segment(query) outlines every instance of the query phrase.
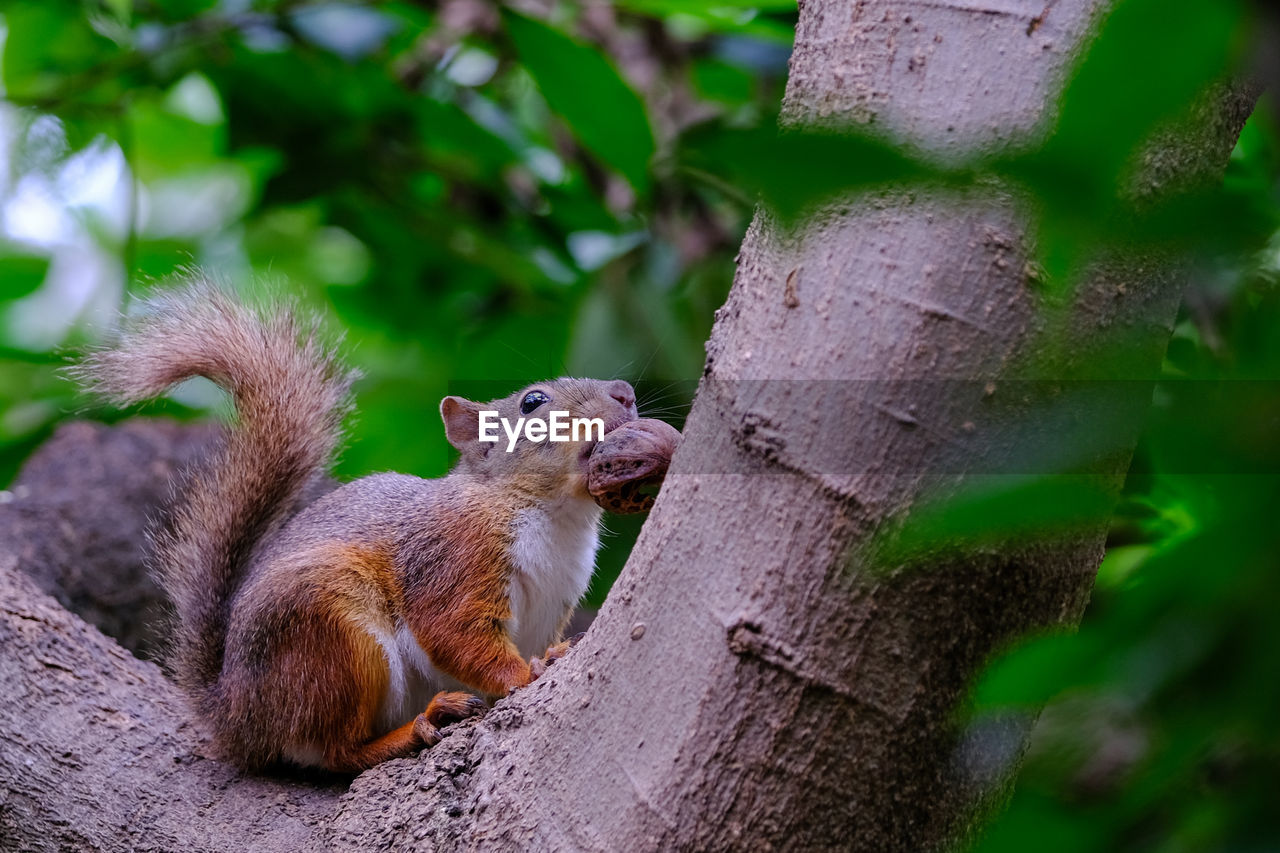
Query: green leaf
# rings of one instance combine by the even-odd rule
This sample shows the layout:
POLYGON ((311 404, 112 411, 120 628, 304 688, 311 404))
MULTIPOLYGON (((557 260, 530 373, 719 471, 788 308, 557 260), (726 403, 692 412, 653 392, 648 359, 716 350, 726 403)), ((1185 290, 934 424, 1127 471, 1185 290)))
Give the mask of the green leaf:
POLYGON ((764 2, 751 2, 747 0, 732 0, 725 2, 694 0, 623 0, 617 4, 620 8, 646 16, 665 19, 667 25, 677 36, 697 38, 693 33, 706 32, 741 35, 762 42, 790 47, 794 40, 795 30, 786 13, 795 13, 798 4, 792 0, 768 0, 764 2), (688 32, 691 22, 694 26, 692 32, 688 32), (775 13, 762 15, 758 12, 775 13))
POLYGON ((617 4, 624 8, 651 13, 681 13, 701 16, 716 13, 722 10, 792 11, 797 9, 797 0, 623 0, 617 4))
POLYGON ((691 72, 693 82, 698 92, 709 99, 732 104, 738 104, 750 101, 755 87, 754 76, 741 68, 719 60, 710 59, 696 62, 693 66, 691 72))
POLYGON ((714 127, 687 134, 680 158, 685 166, 722 178, 726 185, 760 195, 782 219, 791 219, 816 203, 860 189, 896 182, 926 180, 946 181, 965 180, 964 174, 951 174, 900 152, 895 146, 870 136, 858 129, 809 129, 780 132, 766 122, 766 126, 745 130, 714 127))
POLYGON ((3 48, 3 79, 7 97, 17 100, 36 100, 67 95, 82 101, 104 101, 120 90, 119 79, 97 72, 119 53, 116 45, 93 30, 80 4, 48 0, 6 3, 2 11, 8 32, 3 48))
POLYGON ((1131 545, 1111 548, 1107 551, 1098 571, 1096 583, 1099 588, 1112 588, 1121 586, 1148 560, 1154 549, 1148 545, 1131 545))
POLYGON ((1089 258, 1105 247, 1144 242, 1214 241, 1231 243, 1251 236, 1239 226, 1249 211, 1238 210, 1229 198, 1171 199, 1167 187, 1154 214, 1134 218, 1123 200, 1127 171, 1135 167, 1140 148, 1177 121, 1196 121, 1193 108, 1213 83, 1228 78, 1246 40, 1248 21, 1238 0, 1124 0, 1107 17, 1062 94, 1057 128, 1044 147, 997 161, 996 168, 1028 184, 1044 206, 1038 237, 1039 259, 1054 290, 1065 295, 1089 258))
POLYGON ((1074 853, 1115 849, 1105 844, 1114 828, 1105 821, 1092 816, 1092 820, 1082 819, 1078 814, 1064 809, 1060 799, 1050 798, 1038 791, 1020 789, 1015 793, 1014 806, 969 849, 975 853, 1024 853, 1033 849, 1038 853, 1074 853))
POLYGON ((1058 474, 1040 475, 999 475, 975 476, 955 495, 925 501, 910 511, 896 529, 877 536, 871 547, 872 564, 884 568, 933 560, 945 556, 1035 541, 1051 541, 1104 525, 1115 502, 1104 480, 1085 475, 1058 474))
POLYGON ((195 255, 196 246, 190 242, 176 239, 154 239, 138 238, 135 243, 133 258, 133 276, 145 280, 160 280, 173 274, 183 267, 191 264, 195 255))
POLYGON ((11 300, 27 295, 37 290, 44 281, 49 265, 49 259, 45 257, 31 256, 0 256, 0 300, 11 300))
POLYGON ((455 105, 424 98, 416 107, 417 126, 425 146, 431 153, 434 164, 449 174, 475 181, 492 180, 516 159, 510 147, 491 132, 477 124, 472 118, 455 105))
POLYGON ((1047 205, 1056 230, 1079 232, 1070 239, 1082 243, 1111 231, 1107 215, 1118 202, 1116 188, 1141 145, 1172 120, 1188 117, 1190 109, 1213 82, 1226 78, 1238 56, 1246 22, 1239 4, 1233 0, 1206 3, 1201 0, 1125 0, 1107 19, 1063 93, 1057 129, 1043 148, 1005 161, 1006 171, 1028 182, 1047 205))
POLYGON ((132 0, 104 0, 104 4, 122 21, 126 22, 130 19, 133 5, 132 0))
POLYGON ((1241 8, 1230 0, 1126 0, 1111 14, 1064 93, 1058 129, 1049 147, 1051 153, 1061 152, 1087 171, 1105 180, 1116 173, 1132 155, 1136 146, 1150 135, 1159 124, 1186 110, 1212 82, 1229 72, 1238 42, 1233 37, 1241 23, 1241 8))
POLYGON ((224 124, 209 125, 172 112, 154 99, 144 99, 135 103, 129 113, 133 138, 133 164, 140 179, 150 181, 220 164, 226 145, 225 141, 226 131, 224 124))
POLYGON ((564 119, 583 146, 593 154, 619 171, 642 194, 649 185, 648 166, 655 149, 654 137, 641 99, 623 80, 607 59, 595 48, 581 44, 547 25, 509 11, 504 11, 504 20, 520 59, 534 79, 551 108, 564 119))
POLYGON ((973 704, 976 711, 1016 707, 1038 709, 1064 689, 1092 680, 1091 674, 1105 657, 1097 636, 1058 633, 1046 635, 1030 641, 993 662, 982 676, 974 689, 973 704))

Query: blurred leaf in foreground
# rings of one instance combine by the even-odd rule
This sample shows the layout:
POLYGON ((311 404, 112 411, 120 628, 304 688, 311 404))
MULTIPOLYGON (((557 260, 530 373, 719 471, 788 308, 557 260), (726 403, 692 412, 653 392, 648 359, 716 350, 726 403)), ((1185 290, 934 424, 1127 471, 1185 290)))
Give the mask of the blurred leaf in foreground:
POLYGON ((759 195, 766 205, 784 220, 792 220, 818 204, 865 189, 914 181, 962 182, 970 179, 967 173, 946 170, 916 158, 858 128, 792 128, 780 131, 766 121, 762 126, 746 129, 709 126, 687 136, 681 154, 681 165, 697 174, 710 175, 748 195, 759 195))

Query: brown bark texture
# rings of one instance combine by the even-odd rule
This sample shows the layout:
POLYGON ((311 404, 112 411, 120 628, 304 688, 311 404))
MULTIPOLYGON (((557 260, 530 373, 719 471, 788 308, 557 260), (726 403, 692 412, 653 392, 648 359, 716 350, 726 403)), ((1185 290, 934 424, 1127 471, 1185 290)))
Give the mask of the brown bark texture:
MULTIPOLYGON (((66 531, 65 507, 42 511, 34 482, 20 483, 0 510, 0 680, 0 847, 7 849, 361 850, 642 850, 817 849, 912 851, 943 847, 1006 784, 1022 745, 1019 724, 960 727, 954 713, 968 681, 991 653, 1018 633, 1078 620, 1104 545, 1101 523, 1066 540, 939 557, 923 570, 872 572, 861 547, 878 525, 932 490, 985 476, 997 450, 1021 446, 1044 430, 1016 417, 1029 408, 1007 380, 1042 332, 1023 201, 999 185, 959 191, 920 189, 850 199, 785 230, 761 213, 745 238, 730 299, 717 315, 702 383, 666 484, 626 568, 584 640, 546 675, 416 758, 387 762, 349 783, 313 777, 248 778, 207 756, 204 738, 158 667, 131 656, 49 596, 50 591, 109 631, 120 611, 83 588, 108 589, 117 570, 126 589, 138 583, 136 555, 106 558, 75 531, 103 506, 87 499, 66 531)), ((892 137, 945 160, 1033 142, 1047 130, 1063 78, 1107 2, 803 0, 785 105, 788 121, 842 119, 873 123, 892 137)), ((1080 292, 1064 348, 1041 367, 1074 375, 1073 355, 1105 330, 1123 329, 1142 342, 1133 375, 1153 374, 1179 301, 1177 275, 1147 258, 1100 263, 1080 292)), ((199 438, 183 433, 153 443, 153 462, 117 449, 131 430, 168 428, 127 426, 82 443, 83 465, 106 468, 102 499, 115 507, 114 535, 140 546, 143 517, 156 513, 160 496, 129 491, 132 473, 145 470, 153 489, 179 460, 199 455, 199 438)), ((1219 170, 1250 107, 1249 98, 1225 88, 1203 104, 1195 138, 1163 140, 1150 159, 1160 178, 1219 170)), ((1091 460, 1090 475, 1118 485, 1132 445, 1091 460)), ((1131 429, 1146 400, 1143 387, 1094 405, 1118 409, 1131 429)), ((1093 412, 1085 407, 1052 428, 1066 436, 1093 412)))

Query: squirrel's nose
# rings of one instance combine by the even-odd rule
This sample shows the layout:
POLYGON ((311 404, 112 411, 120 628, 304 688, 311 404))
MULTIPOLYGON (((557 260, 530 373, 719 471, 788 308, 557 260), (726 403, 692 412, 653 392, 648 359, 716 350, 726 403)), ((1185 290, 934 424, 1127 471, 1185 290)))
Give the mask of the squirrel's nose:
POLYGON ((627 382, 623 380, 615 380, 609 383, 608 390, 610 397, 618 402, 625 408, 630 409, 634 409, 636 401, 635 392, 631 385, 627 382))

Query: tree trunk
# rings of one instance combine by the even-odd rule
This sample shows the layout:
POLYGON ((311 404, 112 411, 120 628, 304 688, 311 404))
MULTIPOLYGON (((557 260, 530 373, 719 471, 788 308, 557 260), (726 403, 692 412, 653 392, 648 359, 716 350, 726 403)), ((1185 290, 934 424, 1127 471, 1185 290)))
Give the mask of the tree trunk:
MULTIPOLYGON (((542 678, 418 758, 389 762, 358 777, 344 795, 330 782, 245 778, 210 760, 159 670, 135 660, 60 608, 4 564, 0 676, 17 689, 0 710, 0 772, 12 782, 0 806, 0 840, 6 848, 376 849, 790 849, 921 850, 945 844, 1012 770, 1021 745, 1018 731, 956 729, 951 716, 967 682, 990 653, 1020 631, 1078 620, 1103 550, 1102 524, 1053 544, 997 549, 908 573, 870 573, 859 549, 875 526, 929 489, 981 473, 988 449, 1022 437, 991 413, 1024 409, 1004 379, 1043 325, 1029 273, 1025 214, 1018 199, 997 189, 963 193, 917 190, 835 205, 792 232, 759 215, 745 238, 733 290, 714 327, 705 375, 667 483, 625 570, 585 640, 542 678)), ((872 122, 898 139, 946 158, 995 151, 1044 131, 1064 76, 1102 2, 1059 0, 1042 10, 1004 0, 965 3, 804 0, 784 109, 792 119, 837 116, 872 122)), ((1135 376, 1154 373, 1173 319, 1180 288, 1163 268, 1133 261, 1098 268, 1083 289, 1069 343, 1083 343, 1109 325, 1135 329, 1146 342, 1135 376)), ((1226 90, 1205 106, 1200 138, 1164 152, 1184 175, 1222 167, 1251 102, 1226 90)), ((1095 474, 1118 484, 1128 460, 1120 451, 1094 465, 1095 474)), ((1072 368, 1067 354, 1050 367, 1072 368)))

